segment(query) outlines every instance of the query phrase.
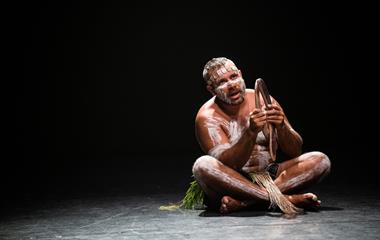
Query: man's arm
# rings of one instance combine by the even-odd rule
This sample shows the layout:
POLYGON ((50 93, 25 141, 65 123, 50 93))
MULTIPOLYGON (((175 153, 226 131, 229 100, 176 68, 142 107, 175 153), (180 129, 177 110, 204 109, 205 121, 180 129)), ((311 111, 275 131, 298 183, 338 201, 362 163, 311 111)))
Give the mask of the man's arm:
POLYGON ((235 136, 228 138, 228 137, 222 126, 226 127, 228 123, 223 119, 216 117, 211 118, 204 116, 198 116, 196 122, 196 135, 201 147, 203 151, 216 158, 226 165, 234 169, 240 169, 245 165, 251 154, 256 140, 257 134, 262 128, 265 122, 264 123, 265 114, 257 112, 252 113, 250 120, 250 127, 245 128, 241 127, 239 133, 235 136))
POLYGON ((292 127, 284 113, 279 103, 274 99, 273 100, 272 110, 267 111, 268 118, 268 122, 274 124, 277 130, 278 139, 278 143, 282 151, 290 157, 294 158, 302 154, 302 146, 303 142, 302 138, 292 127))
POLYGON ((278 137, 278 142, 281 149, 284 153, 293 158, 298 156, 301 155, 302 151, 302 147, 303 141, 301 137, 291 126, 285 115, 285 118, 283 124, 277 127, 276 126, 278 137))

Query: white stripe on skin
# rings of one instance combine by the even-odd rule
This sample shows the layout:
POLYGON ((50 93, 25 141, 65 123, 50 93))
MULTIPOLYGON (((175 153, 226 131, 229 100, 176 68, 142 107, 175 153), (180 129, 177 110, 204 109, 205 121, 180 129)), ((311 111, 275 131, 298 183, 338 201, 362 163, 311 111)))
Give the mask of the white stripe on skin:
POLYGON ((283 189, 283 191, 293 188, 313 178, 314 176, 314 172, 311 170, 307 172, 290 179, 281 186, 281 189, 283 189))
POLYGON ((324 154, 320 152, 311 152, 304 154, 299 157, 299 162, 311 160, 316 157, 321 159, 316 165, 314 168, 312 168, 306 172, 293 178, 292 178, 283 184, 282 189, 287 190, 291 188, 293 188, 314 178, 319 177, 318 182, 322 180, 329 172, 330 168, 330 161, 328 157, 324 154))
POLYGON ((228 97, 226 92, 222 90, 219 87, 215 89, 215 92, 217 96, 218 97, 223 101, 229 104, 233 103, 232 102, 228 97))
POLYGON ((319 179, 318 180, 319 183, 321 181, 330 173, 331 163, 327 155, 324 154, 320 152, 316 152, 321 155, 322 155, 322 159, 318 165, 318 170, 322 172, 322 173, 319 179))
MULTIPOLYGON (((243 133, 247 126, 244 126, 238 123, 237 121, 233 120, 229 122, 223 119, 216 117, 207 119, 204 126, 208 129, 209 135, 213 142, 214 146, 213 148, 209 150, 208 154, 218 159, 224 151, 230 148, 236 144, 240 139, 243 133), (221 144, 221 137, 219 133, 221 126, 224 126, 228 134, 229 139, 229 143, 221 144)), ((245 123, 249 123, 246 120, 245 123)))
MULTIPOLYGON (((246 172, 261 172, 265 170, 268 165, 270 161, 270 155, 266 148, 265 150, 259 151, 254 151, 251 155, 249 159, 246 164, 242 167, 242 170, 246 172)), ((256 146, 263 147, 259 145, 258 145, 256 146)))
POLYGON ((264 191, 259 191, 259 190, 249 186, 245 183, 239 179, 231 177, 231 176, 224 172, 219 170, 219 168, 222 163, 213 157, 209 156, 202 156, 196 160, 193 166, 193 173, 196 179, 203 185, 202 178, 199 174, 203 171, 210 175, 222 180, 222 182, 226 183, 231 186, 240 190, 245 189, 243 190, 247 192, 262 199, 267 200, 269 199, 267 193, 264 191))
POLYGON ((225 144, 216 145, 215 147, 209 150, 208 154, 211 156, 216 157, 214 158, 219 158, 223 153, 225 151, 228 149, 229 149, 233 146, 229 143, 225 143, 225 144))
POLYGON ((254 155, 258 161, 258 166, 257 166, 259 171, 263 171, 268 165, 269 163, 270 155, 268 151, 261 151, 263 152, 258 152, 258 153, 254 155))
POLYGON ((228 81, 215 88, 215 92, 218 98, 220 98, 220 99, 228 104, 232 104, 233 103, 231 99, 229 97, 228 99, 227 93, 222 90, 227 88, 229 84, 234 84, 232 85, 238 84, 240 89, 241 89, 242 94, 244 94, 246 89, 246 86, 243 78, 240 77, 236 79, 228 81))
POLYGON ((214 145, 219 145, 221 142, 221 137, 219 133, 218 132, 220 128, 221 125, 227 128, 228 124, 228 122, 227 121, 223 119, 218 117, 213 117, 215 118, 209 118, 206 120, 204 125, 208 130, 209 135, 212 140, 214 145))

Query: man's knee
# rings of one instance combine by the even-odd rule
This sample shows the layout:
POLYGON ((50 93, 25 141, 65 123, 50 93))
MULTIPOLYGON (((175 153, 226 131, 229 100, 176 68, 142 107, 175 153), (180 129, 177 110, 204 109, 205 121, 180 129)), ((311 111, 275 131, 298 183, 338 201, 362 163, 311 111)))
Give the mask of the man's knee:
POLYGON ((204 155, 204 156, 199 157, 195 162, 192 169, 193 174, 196 179, 198 179, 205 174, 207 174, 211 169, 215 168, 218 163, 218 161, 217 159, 213 157, 208 155, 204 155))
POLYGON ((328 156, 327 155, 323 153, 318 151, 314 151, 309 153, 315 164, 316 168, 324 174, 324 175, 329 173, 331 168, 331 163, 328 156))

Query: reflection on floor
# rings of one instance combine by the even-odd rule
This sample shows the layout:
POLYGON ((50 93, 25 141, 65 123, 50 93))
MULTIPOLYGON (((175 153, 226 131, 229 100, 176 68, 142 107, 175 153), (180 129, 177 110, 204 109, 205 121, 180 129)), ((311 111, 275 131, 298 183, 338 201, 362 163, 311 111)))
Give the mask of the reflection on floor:
POLYGON ((263 211, 247 211, 226 215, 200 210, 159 211, 159 206, 180 200, 183 193, 163 190, 160 194, 156 192, 150 193, 126 194, 121 192, 67 197, 63 199, 55 198, 43 199, 36 203, 19 206, 3 206, 0 228, 0 239, 131 239, 229 239, 362 239, 380 239, 380 194, 374 191, 374 186, 329 186, 318 187, 312 190, 321 198, 323 207, 319 212, 307 212, 294 218, 286 218, 278 213, 263 211))

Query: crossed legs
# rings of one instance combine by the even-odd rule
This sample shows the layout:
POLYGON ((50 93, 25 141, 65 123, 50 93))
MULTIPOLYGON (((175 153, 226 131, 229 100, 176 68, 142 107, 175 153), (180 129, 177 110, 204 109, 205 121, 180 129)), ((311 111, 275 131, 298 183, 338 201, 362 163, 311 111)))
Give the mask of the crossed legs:
MULTIPOLYGON (((238 172, 225 165, 213 157, 206 155, 197 159, 193 167, 193 173, 195 178, 206 194, 208 199, 208 205, 212 207, 219 206, 220 212, 225 213, 235 211, 253 204, 265 203, 269 201, 267 191, 251 181, 238 172)), ((327 156, 320 152, 310 152, 300 155, 299 157, 280 163, 276 178, 274 182, 284 194, 292 194, 294 195, 286 195, 291 202, 299 207, 308 207, 308 205, 318 205, 320 202, 317 197, 313 193, 300 194, 293 194, 295 193, 322 180, 330 171, 330 162, 327 156)))

